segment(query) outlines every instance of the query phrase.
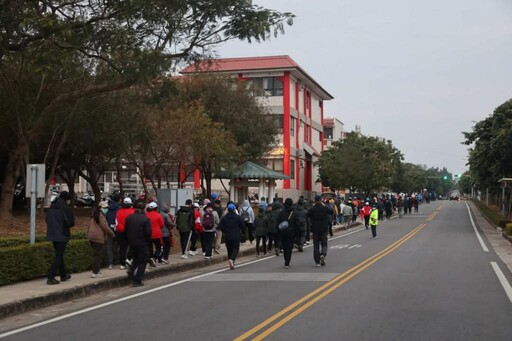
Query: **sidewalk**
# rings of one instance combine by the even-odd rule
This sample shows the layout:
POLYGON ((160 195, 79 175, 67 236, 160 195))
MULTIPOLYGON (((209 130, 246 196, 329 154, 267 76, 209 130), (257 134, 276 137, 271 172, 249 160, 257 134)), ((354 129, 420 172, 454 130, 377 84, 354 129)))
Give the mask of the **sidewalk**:
MULTIPOLYGON (((111 270, 105 268, 101 271, 104 277, 100 278, 91 278, 91 271, 79 273, 73 273, 71 280, 55 285, 47 285, 45 278, 4 286, 0 288, 0 319, 48 306, 88 296, 114 288, 130 286, 131 282, 127 277, 125 270, 120 270, 118 265, 111 270)), ((199 248, 196 256, 190 256, 186 259, 181 259, 179 253, 170 255, 168 265, 160 264, 155 268, 146 267, 148 271, 145 276, 145 281, 155 278, 206 266, 213 264, 226 263, 227 268, 227 255, 224 243, 221 249, 221 254, 214 254, 211 260, 205 260, 199 248)), ((248 242, 240 246, 239 258, 255 254, 255 243, 248 242)), ((341 226, 334 226, 334 232, 342 230, 341 226)), ((357 222, 349 228, 357 227, 361 224, 357 222)))

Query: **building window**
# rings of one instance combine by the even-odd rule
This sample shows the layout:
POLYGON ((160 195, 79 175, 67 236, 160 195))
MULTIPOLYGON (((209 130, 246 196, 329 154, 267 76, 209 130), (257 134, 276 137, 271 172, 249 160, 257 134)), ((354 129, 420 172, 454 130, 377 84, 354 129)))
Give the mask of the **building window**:
POLYGON ((295 131, 296 119, 293 117, 291 117, 290 122, 290 136, 295 136, 295 131))
POLYGON ((283 96, 283 84, 282 80, 278 77, 265 77, 263 78, 253 78, 251 82, 252 89, 255 96, 283 96))
POLYGON ((306 92, 306 109, 310 109, 311 107, 311 94, 310 92, 306 92))
POLYGON ((331 127, 324 127, 324 134, 326 139, 333 139, 333 128, 331 127))
POLYGON ((310 129, 309 125, 306 125, 305 128, 305 142, 309 143, 311 142, 310 135, 310 129))
POLYGON ((290 160, 290 177, 291 179, 295 179, 295 160, 290 160))
POLYGON ((283 164, 283 160, 281 159, 271 159, 267 160, 267 168, 274 170, 274 171, 283 172, 284 169, 283 164))
POLYGON ((319 141, 322 142, 322 132, 320 131, 318 131, 319 135, 319 141))

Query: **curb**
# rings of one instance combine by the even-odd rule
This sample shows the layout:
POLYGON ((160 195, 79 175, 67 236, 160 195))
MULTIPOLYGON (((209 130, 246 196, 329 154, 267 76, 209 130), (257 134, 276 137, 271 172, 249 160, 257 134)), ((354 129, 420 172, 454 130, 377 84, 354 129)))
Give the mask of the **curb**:
POLYGON ((502 237, 507 240, 512 244, 512 236, 507 234, 501 227, 495 225, 482 211, 478 206, 471 201, 469 201, 471 209, 472 211, 474 207, 474 209, 487 221, 487 223, 499 232, 502 232, 502 237))
MULTIPOLYGON (((0 305, 0 320, 9 317, 42 308, 86 297, 103 292, 107 290, 128 286, 131 282, 126 276, 119 276, 101 280, 103 281, 81 285, 71 288, 54 292, 39 296, 23 299, 0 305)), ((157 268, 145 274, 145 280, 149 279, 161 277, 194 269, 214 264, 222 263, 227 261, 227 254, 223 254, 215 257, 210 260, 200 260, 184 263, 172 264, 169 266, 157 268)), ((240 250, 238 256, 241 257, 252 255, 256 253, 254 246, 244 250, 240 250)), ((336 232, 344 230, 341 226, 333 227, 333 231, 336 232)), ((362 225, 360 222, 356 222, 349 227, 349 229, 362 225)))

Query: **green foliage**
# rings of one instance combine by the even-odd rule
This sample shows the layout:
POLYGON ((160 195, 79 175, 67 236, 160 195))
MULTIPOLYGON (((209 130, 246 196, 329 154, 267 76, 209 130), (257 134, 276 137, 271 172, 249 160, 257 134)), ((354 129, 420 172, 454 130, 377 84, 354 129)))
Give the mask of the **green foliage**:
MULTIPOLYGON (((52 243, 48 242, 43 242, 32 245, 21 245, 13 247, 4 248, 0 248, 0 285, 5 285, 23 281, 30 280, 46 276, 50 265, 53 260, 54 252, 52 243)), ((92 250, 87 240, 70 240, 66 248, 65 257, 66 270, 70 273, 81 272, 91 269, 92 259, 92 250)))
POLYGON ((394 147, 390 141, 385 142, 375 137, 368 137, 355 133, 348 133, 345 139, 335 142, 331 148, 323 152, 316 164, 319 168, 319 178, 324 184, 332 189, 350 188, 354 191, 362 191, 368 193, 390 187, 393 176, 402 159, 402 155, 399 150, 394 147))
MULTIPOLYGON (((0 248, 11 247, 23 245, 30 243, 30 237, 0 237, 0 248)), ((77 240, 86 239, 86 235, 85 232, 75 232, 71 234, 70 239, 77 240)), ((46 236, 42 235, 37 235, 35 239, 36 243, 46 242, 46 236)))
POLYGON ((505 226, 505 232, 510 235, 512 235, 512 223, 507 223, 505 226))
POLYGON ((485 119, 476 123, 471 132, 464 132, 465 144, 472 146, 469 151, 469 162, 471 178, 478 189, 482 189, 489 188, 490 193, 496 193, 500 190, 497 182, 500 178, 512 176, 512 144, 509 142, 512 141, 512 100, 508 100, 497 108, 495 109, 494 113, 485 119))
POLYGON ((496 207, 492 206, 487 206, 485 203, 475 199, 471 200, 489 220, 495 225, 500 227, 505 228, 505 226, 509 221, 500 213, 496 207))
POLYGON ((469 174, 469 172, 466 172, 461 176, 459 181, 458 184, 460 191, 464 194, 470 194, 473 182, 474 182, 469 174))

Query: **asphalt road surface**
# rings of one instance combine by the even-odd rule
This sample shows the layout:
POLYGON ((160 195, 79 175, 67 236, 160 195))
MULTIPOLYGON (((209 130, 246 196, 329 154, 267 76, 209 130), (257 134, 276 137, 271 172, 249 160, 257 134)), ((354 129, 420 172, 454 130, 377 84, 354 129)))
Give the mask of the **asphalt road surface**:
POLYGON ((223 268, 203 268, 200 273, 189 273, 148 281, 143 289, 117 289, 115 295, 100 295, 95 302, 69 304, 66 310, 35 325, 26 317, 25 327, 12 330, 12 334, 0 334, 10 340, 301 340, 512 340, 512 293, 507 291, 506 283, 512 283, 512 276, 471 222, 465 202, 438 201, 420 207, 420 213, 382 222, 378 228, 378 239, 372 239, 369 229, 359 228, 329 240, 329 250, 326 267, 315 267, 310 246, 302 253, 294 252, 290 269, 284 269, 283 257, 242 258, 234 271, 223 268))

